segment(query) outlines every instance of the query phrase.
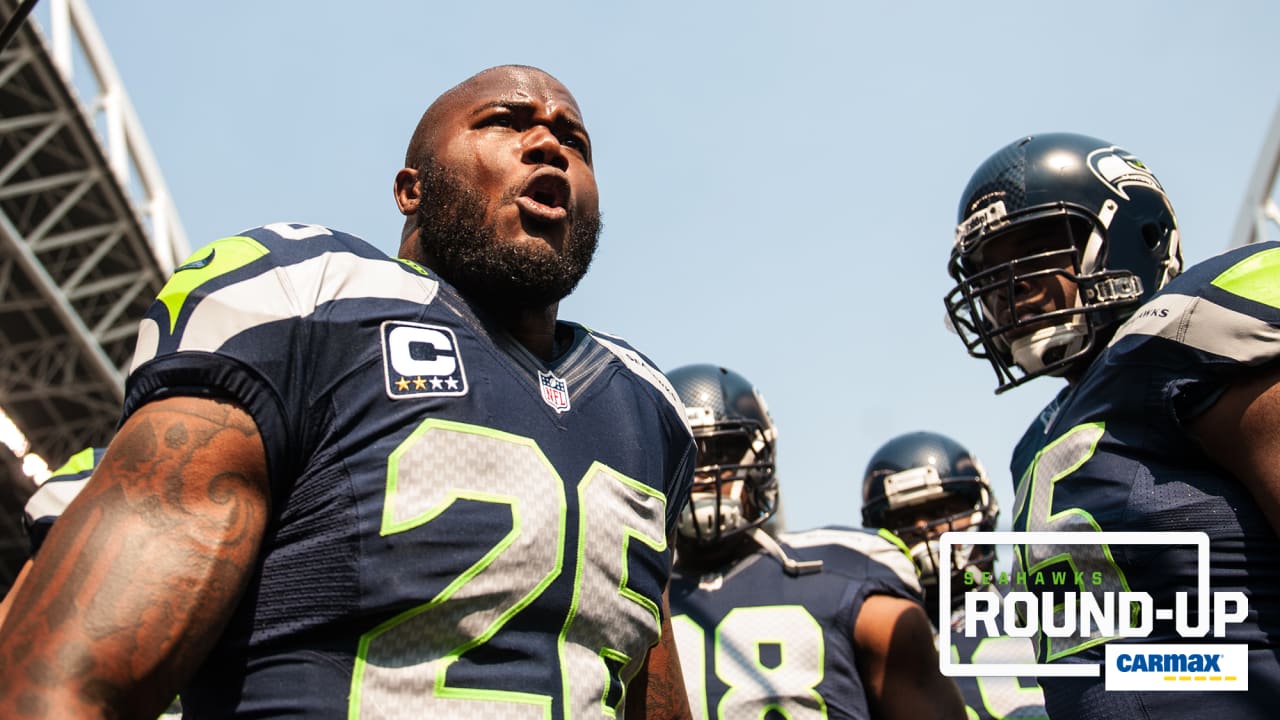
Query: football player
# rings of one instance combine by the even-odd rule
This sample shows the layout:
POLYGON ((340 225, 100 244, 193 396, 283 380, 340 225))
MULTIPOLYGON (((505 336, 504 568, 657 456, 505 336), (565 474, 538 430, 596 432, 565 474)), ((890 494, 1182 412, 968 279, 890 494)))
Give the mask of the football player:
MULTIPOLYGON (((27 532, 33 557, 38 550, 54 521, 77 494, 87 481, 97 461, 105 450, 88 448, 77 453, 62 466, 55 470, 46 481, 39 486, 24 506, 23 527, 27 532)), ((0 602, 0 627, 2 627, 12 601, 20 584, 24 582, 32 563, 28 560, 21 568, 12 587, 0 602)))
MULTIPOLYGON (((1198 531, 1209 536, 1209 584, 1215 592, 1244 593, 1248 598, 1248 617, 1226 625, 1224 638, 1183 637, 1174 619, 1157 618, 1143 643, 1213 642, 1248 646, 1248 692, 1206 692, 1213 677, 1201 683, 1171 675, 1169 691, 1105 692, 1103 677, 1039 677, 1053 718, 1273 718, 1280 689, 1280 567, 1275 551, 1280 517, 1280 432, 1280 293, 1280 246, 1264 243, 1231 250, 1183 271, 1176 217, 1163 187, 1143 161, 1119 146, 1091 137, 1062 133, 1024 137, 999 150, 978 167, 962 195, 949 271, 958 284, 945 298, 949 316, 971 355, 989 360, 998 378, 997 393, 1041 376, 1062 377, 1067 385, 1033 422, 1014 450, 1011 468, 1017 483, 1015 531, 1198 531)), ((1198 551, 1194 544, 1022 545, 1015 547, 1015 579, 1068 578, 1056 587, 1022 587, 1033 592, 1090 593, 1104 603, 1104 593, 1125 590, 1150 593, 1154 609, 1175 609, 1176 592, 1198 593, 1198 551)), ((1102 664, 1112 638, 1091 628, 1068 637, 1035 637, 1040 662, 1102 664)))
POLYGON ((175 271, 141 325, 120 428, 86 486, 53 526, 15 599, 0 645, 0 708, 34 708, 49 717, 155 716, 180 689, 187 713, 200 717, 689 717, 665 607, 672 534, 692 476, 694 446, 680 402, 661 373, 625 341, 556 319, 558 302, 573 289, 591 261, 600 225, 591 143, 576 101, 559 81, 535 67, 505 66, 480 72, 439 97, 421 117, 393 187, 408 224, 397 261, 352 235, 317 226, 277 222, 206 245, 175 271))
MULTIPOLYGON (((940 538, 943 532, 994 531, 1000 510, 984 468, 976 456, 950 437, 934 432, 910 432, 889 440, 873 454, 864 473, 862 493, 862 515, 864 527, 890 530, 907 545, 920 574, 930 618, 937 628, 943 608, 938 592, 940 538)), ((1007 587, 995 585, 995 545, 957 544, 952 546, 950 604, 942 621, 950 622, 952 660, 962 664, 984 663, 1003 664, 1035 662, 1034 649, 1025 637, 972 637, 964 633, 964 591, 1005 591, 1007 587)), ((957 676, 971 719, 1045 718, 1043 696, 1034 678, 957 676)))
POLYGON ((686 408, 698 447, 694 492, 679 520, 676 561, 671 588, 673 623, 694 718, 761 718, 769 714, 791 718, 962 718, 963 708, 955 683, 940 675, 929 622, 918 600, 919 587, 911 563, 899 547, 873 532, 830 528, 772 536, 762 527, 778 509, 774 426, 762 397, 745 377, 724 368, 706 364, 681 367, 668 375, 686 408))

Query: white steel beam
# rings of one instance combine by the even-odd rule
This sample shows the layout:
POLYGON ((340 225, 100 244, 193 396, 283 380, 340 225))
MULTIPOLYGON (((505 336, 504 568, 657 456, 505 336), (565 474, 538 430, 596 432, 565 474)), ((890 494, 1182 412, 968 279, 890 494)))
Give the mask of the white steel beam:
POLYGON ((1230 248, 1266 240, 1268 236, 1268 224, 1280 227, 1280 213, 1273 198, 1280 166, 1280 103, 1274 113, 1254 170, 1246 190, 1244 200, 1231 237, 1230 248))

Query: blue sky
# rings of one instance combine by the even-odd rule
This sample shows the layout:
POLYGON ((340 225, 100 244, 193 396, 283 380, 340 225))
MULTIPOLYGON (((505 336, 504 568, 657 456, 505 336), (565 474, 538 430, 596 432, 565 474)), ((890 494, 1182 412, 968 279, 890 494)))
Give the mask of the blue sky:
POLYGON ((895 434, 924 428, 950 434, 983 458, 1006 511, 1013 507, 1007 456, 1028 421, 1055 392, 1059 381, 1044 378, 996 398, 990 366, 969 358, 943 324, 946 266, 960 191, 977 163, 1021 134, 1061 130, 1097 135, 1128 148, 1152 167, 1174 201, 1189 262, 1225 249, 1279 96, 1274 43, 1280 5, 1272 2, 826 2, 462 3, 247 0, 207 3, 125 0, 90 3, 194 245, 274 220, 325 224, 357 234, 393 253, 401 224, 390 190, 417 116, 438 93, 481 68, 504 63, 536 64, 559 77, 576 94, 593 137, 606 229, 594 267, 578 291, 563 303, 560 316, 627 337, 666 370, 691 362, 717 362, 740 372, 759 385, 779 427, 780 474, 788 523, 792 528, 860 522, 860 477, 871 452, 895 434))

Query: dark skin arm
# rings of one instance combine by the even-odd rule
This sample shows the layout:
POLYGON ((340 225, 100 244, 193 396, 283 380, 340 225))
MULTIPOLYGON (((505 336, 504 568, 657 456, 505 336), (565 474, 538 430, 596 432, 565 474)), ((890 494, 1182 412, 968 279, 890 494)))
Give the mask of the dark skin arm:
POLYGON ((0 602, 0 628, 2 628, 6 617, 8 616, 10 607, 13 599, 25 580, 30 570, 31 565, 31 561, 28 559, 20 570, 8 592, 0 602))
POLYGON ((226 624, 254 570, 267 519, 269 498, 264 448, 253 420, 237 406, 205 398, 170 398, 145 405, 127 421, 109 447, 93 477, 52 528, 17 595, 0 639, 0 702, 7 718, 156 718, 205 658, 226 624))
POLYGON ((932 626, 925 612, 916 602, 891 596, 873 595, 866 600, 855 622, 854 637, 856 656, 872 716, 878 720, 964 720, 966 714, 960 690, 953 680, 941 675, 932 626))
POLYGON ((664 589, 662 601, 662 624, 660 641, 649 651, 645 664, 628 685, 625 713, 626 720, 693 720, 672 629, 667 594, 664 589))
POLYGON ((1280 537, 1280 366, 1273 366, 1262 370, 1229 387, 1213 406, 1191 421, 1188 428, 1210 457, 1248 488, 1276 534, 1280 537))

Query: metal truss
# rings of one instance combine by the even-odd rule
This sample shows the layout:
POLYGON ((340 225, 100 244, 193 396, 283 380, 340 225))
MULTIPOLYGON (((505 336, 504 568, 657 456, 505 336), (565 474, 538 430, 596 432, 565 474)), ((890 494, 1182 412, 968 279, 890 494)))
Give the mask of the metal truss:
MULTIPOLYGON (((47 42, 34 22, 28 21, 0 57, 0 407, 26 436, 31 450, 55 465, 85 447, 108 441, 119 415, 124 379, 134 349, 137 323, 159 291, 176 258, 186 255, 186 240, 158 170, 111 61, 83 0, 49 0, 52 43, 47 42), (72 78, 73 57, 82 58, 89 77, 72 78)), ((0 16, 12 15, 18 0, 0 0, 0 16)))
POLYGON ((1252 176, 1246 190, 1245 198, 1232 235, 1230 248, 1275 238, 1280 226, 1280 206, 1276 202, 1277 183, 1280 178, 1280 105, 1278 105, 1272 120, 1252 176))

